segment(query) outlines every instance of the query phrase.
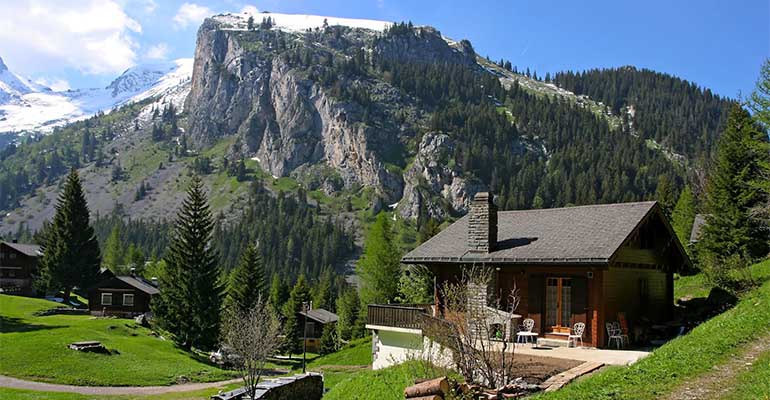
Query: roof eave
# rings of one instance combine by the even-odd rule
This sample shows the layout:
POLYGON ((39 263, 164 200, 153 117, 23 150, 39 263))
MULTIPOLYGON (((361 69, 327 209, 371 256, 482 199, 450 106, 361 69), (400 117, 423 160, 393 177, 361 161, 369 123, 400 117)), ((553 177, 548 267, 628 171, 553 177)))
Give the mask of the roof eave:
POLYGON ((473 263, 496 264, 535 265, 600 265, 604 266, 609 264, 609 258, 518 258, 496 257, 403 257, 401 263, 407 264, 441 263, 450 264, 466 264, 473 263))

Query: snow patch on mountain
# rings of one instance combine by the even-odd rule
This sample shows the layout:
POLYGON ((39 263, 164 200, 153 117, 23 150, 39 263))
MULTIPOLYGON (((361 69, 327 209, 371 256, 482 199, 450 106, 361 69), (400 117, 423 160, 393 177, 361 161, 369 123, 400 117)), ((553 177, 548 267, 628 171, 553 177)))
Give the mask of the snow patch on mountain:
POLYGON ((330 26, 340 25, 355 28, 360 28, 378 31, 382 31, 392 24, 392 22, 378 20, 346 18, 300 14, 288 14, 264 12, 251 13, 247 11, 242 13, 233 14, 229 13, 217 15, 211 18, 219 22, 226 24, 227 29, 236 30, 246 30, 249 16, 253 17, 255 26, 259 26, 263 19, 270 17, 273 24, 273 28, 293 32, 302 32, 308 29, 321 28, 325 22, 330 26))
POLYGON ((0 56, 0 104, 7 103, 13 101, 18 101, 23 95, 35 92, 50 91, 50 89, 19 76, 10 71, 4 63, 0 56))
MULTIPOLYGON (((18 81, 24 83, 23 79, 12 73, 2 64, 0 74, 3 84, 11 87, 10 81, 15 85, 15 97, 6 99, 0 93, 0 132, 49 132, 56 127, 78 120, 87 118, 98 112, 108 112, 119 106, 153 97, 174 96, 175 104, 182 103, 189 90, 189 84, 192 73, 193 58, 136 66, 128 69, 105 88, 80 89, 57 92, 41 86, 31 83, 22 88, 8 76, 16 77, 18 81)), ((5 86, 0 86, 0 90, 4 90, 5 86)))

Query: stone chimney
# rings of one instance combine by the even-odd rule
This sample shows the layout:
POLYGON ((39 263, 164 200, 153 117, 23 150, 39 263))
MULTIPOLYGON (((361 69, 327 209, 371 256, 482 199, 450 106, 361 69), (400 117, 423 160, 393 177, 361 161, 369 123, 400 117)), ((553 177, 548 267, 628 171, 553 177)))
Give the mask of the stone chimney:
POLYGON ((474 197, 470 205, 468 225, 468 247, 471 252, 480 252, 487 253, 494 250, 497 240, 497 208, 493 201, 494 197, 493 193, 489 192, 479 192, 474 197))

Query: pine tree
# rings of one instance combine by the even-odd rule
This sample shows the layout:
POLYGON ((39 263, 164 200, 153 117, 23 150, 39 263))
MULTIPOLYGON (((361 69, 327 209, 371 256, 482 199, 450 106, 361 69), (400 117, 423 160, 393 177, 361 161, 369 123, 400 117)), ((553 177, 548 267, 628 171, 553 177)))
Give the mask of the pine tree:
POLYGON ((322 334, 320 340, 320 354, 324 355, 332 353, 336 351, 338 343, 337 344, 336 332, 335 328, 333 324, 324 324, 322 334))
POLYGON ((46 286, 63 290, 65 303, 69 303, 70 293, 74 287, 85 289, 97 279, 101 262, 99 245, 89 220, 89 211, 87 202, 76 170, 72 169, 66 180, 63 190, 58 199, 56 207, 56 213, 44 236, 43 249, 43 255, 40 264, 40 271, 42 281, 48 283, 46 286))
POLYGON ((218 254, 212 246, 212 233, 214 225, 200 178, 195 175, 187 191, 187 195, 177 216, 171 241, 165 257, 166 267, 160 277, 161 292, 157 299, 157 304, 153 304, 153 310, 164 328, 174 334, 174 341, 188 349, 193 346, 203 349, 212 348, 216 343, 219 330, 222 289, 218 280, 220 273, 218 254))
POLYGON ((318 284, 314 287, 313 304, 314 308, 322 308, 333 312, 335 311, 336 289, 334 283, 334 275, 330 267, 327 267, 321 274, 318 284))
POLYGON ((337 312, 338 316, 337 329, 337 336, 339 340, 348 341, 358 337, 357 321, 359 320, 360 308, 361 303, 357 292, 355 288, 348 288, 337 300, 337 312))
POLYGON ((671 219, 673 228, 681 244, 685 246, 689 243, 690 236, 692 229, 693 223, 696 213, 696 208, 695 199, 689 186, 685 186, 681 193, 679 198, 673 211, 671 219))
POLYGON ((382 304, 394 301, 398 292, 398 283, 400 275, 400 252, 394 244, 392 231, 388 216, 384 213, 380 213, 367 234, 364 246, 364 253, 358 263, 356 269, 361 282, 360 291, 361 300, 363 305, 372 304, 382 304))
POLYGON ((760 76, 756 84, 755 88, 750 97, 749 107, 750 107, 756 120, 766 128, 764 129, 770 129, 770 57, 764 61, 760 71, 760 76))
POLYGON ((284 351, 290 354, 299 354, 302 350, 302 344, 301 342, 302 336, 303 321, 299 319, 298 313, 302 311, 305 305, 309 305, 310 299, 310 291, 304 275, 300 275, 291 291, 288 302, 285 304, 283 312, 285 320, 284 331, 285 338, 284 345, 284 351))
POLYGON ((253 16, 249 16, 248 20, 247 21, 247 29, 250 31, 254 29, 254 20, 253 16))
POLYGON ((735 255, 754 259, 765 256, 768 250, 768 233, 762 223, 751 216, 751 210, 762 203, 763 197, 760 189, 753 184, 753 180, 762 174, 762 164, 768 162, 768 153, 757 150, 767 143, 767 137, 759 130, 747 111, 736 104, 730 112, 725 130, 720 139, 715 163, 709 177, 706 193, 706 208, 708 213, 702 235, 698 243, 699 255, 721 259, 735 255))
POLYGON ((124 264, 122 243, 120 237, 120 226, 116 224, 113 228, 105 243, 104 254, 102 261, 104 267, 109 269, 114 273, 120 273, 120 267, 124 264))
POLYGON ((286 286, 277 273, 273 273, 269 293, 269 297, 268 299, 270 307, 276 316, 282 316, 282 307, 288 300, 289 294, 286 286))
POLYGON ((235 312, 238 311, 246 312, 252 309, 260 298, 265 302, 266 296, 266 286, 264 268, 257 244, 252 244, 247 246, 241 257, 239 264, 232 272, 225 301, 225 309, 235 312))
POLYGON ((670 217, 676 201, 675 189, 670 179, 665 175, 659 176, 655 194, 655 198, 659 203, 667 217, 670 217))

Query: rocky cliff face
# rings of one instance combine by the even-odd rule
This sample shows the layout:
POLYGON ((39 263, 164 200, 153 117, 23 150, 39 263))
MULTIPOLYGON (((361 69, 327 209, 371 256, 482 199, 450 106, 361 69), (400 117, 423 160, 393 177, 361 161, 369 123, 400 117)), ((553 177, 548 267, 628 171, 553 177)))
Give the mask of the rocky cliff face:
POLYGON ((190 94, 185 102, 189 115, 189 137, 197 146, 205 146, 224 136, 236 135, 242 139, 244 155, 257 157, 261 167, 275 176, 290 176, 332 169, 335 173, 320 179, 319 186, 329 193, 336 189, 340 177, 344 189, 366 186, 374 188, 380 199, 388 204, 400 201, 401 213, 407 217, 415 217, 420 207, 428 206, 433 216, 442 218, 451 212, 463 212, 477 185, 467 183, 458 170, 437 166, 434 153, 444 151, 448 136, 436 136, 420 145, 418 159, 403 176, 392 154, 399 154, 426 116, 419 104, 383 80, 337 73, 333 85, 325 85, 319 77, 329 73, 330 64, 347 62, 354 57, 378 58, 402 62, 475 64, 475 54, 467 42, 448 44, 434 28, 420 28, 409 34, 387 36, 374 31, 341 27, 328 28, 324 31, 294 32, 261 29, 248 30, 230 17, 226 22, 215 17, 205 21, 199 30, 190 94), (366 93, 367 105, 355 97, 355 93, 366 93), (420 176, 428 180, 428 192, 420 186, 420 176), (436 198, 445 199, 445 204, 436 203, 436 198))

